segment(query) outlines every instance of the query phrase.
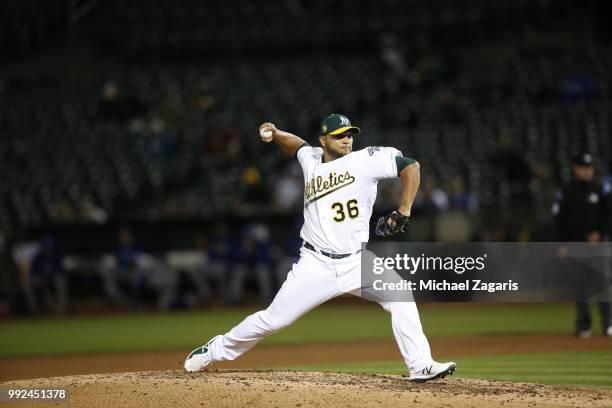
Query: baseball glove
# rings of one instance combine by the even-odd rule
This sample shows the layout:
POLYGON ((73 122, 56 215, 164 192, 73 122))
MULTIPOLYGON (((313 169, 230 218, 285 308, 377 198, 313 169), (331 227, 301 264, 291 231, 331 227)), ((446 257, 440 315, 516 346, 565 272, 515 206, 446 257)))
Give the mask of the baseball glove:
POLYGON ((382 237, 388 237, 400 233, 405 233, 407 227, 409 223, 409 217, 405 216, 401 214, 397 211, 393 211, 393 212, 385 216, 379 218, 377 222, 375 232, 377 236, 382 237))

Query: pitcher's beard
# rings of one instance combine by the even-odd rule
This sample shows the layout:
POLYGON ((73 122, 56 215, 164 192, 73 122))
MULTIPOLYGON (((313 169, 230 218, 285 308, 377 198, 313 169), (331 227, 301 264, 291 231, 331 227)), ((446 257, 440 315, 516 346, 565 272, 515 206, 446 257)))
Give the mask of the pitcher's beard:
POLYGON ((353 150, 351 149, 347 150, 341 149, 336 150, 334 149, 329 149, 328 152, 329 155, 335 159, 342 157, 348 154, 353 150))

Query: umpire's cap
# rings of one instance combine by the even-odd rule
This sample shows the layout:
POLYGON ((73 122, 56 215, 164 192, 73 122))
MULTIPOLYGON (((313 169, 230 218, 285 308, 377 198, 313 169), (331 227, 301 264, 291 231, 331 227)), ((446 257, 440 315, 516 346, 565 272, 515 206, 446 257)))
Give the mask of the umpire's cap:
POLYGON ((321 124, 322 135, 335 135, 343 133, 346 131, 350 131, 350 132, 355 135, 362 133, 358 127, 352 126, 350 120, 346 116, 339 114, 334 113, 324 118, 321 124))
POLYGON ((593 157, 590 153, 584 152, 583 152, 574 156, 573 160, 573 164, 575 165, 586 166, 592 166, 594 161, 593 157))

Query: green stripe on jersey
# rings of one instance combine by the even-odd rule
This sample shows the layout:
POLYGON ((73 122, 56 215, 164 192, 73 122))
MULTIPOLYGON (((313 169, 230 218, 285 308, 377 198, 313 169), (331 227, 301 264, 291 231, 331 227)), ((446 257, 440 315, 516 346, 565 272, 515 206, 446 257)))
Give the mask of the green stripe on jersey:
POLYGON ((416 162, 417 161, 411 158, 400 156, 396 156, 396 158, 395 158, 398 171, 398 176, 399 176, 402 170, 412 164, 416 162))

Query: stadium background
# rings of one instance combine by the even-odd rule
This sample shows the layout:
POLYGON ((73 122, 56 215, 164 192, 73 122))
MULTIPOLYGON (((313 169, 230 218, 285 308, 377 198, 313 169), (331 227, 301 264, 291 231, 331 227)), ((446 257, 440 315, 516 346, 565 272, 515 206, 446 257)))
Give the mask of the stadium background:
MULTIPOLYGON (((414 240, 548 241, 556 238, 550 211, 556 189, 571 177, 571 156, 585 150, 595 154, 598 180, 611 177, 610 104, 612 57, 609 4, 595 1, 386 0, 382 1, 263 0, 255 3, 236 1, 55 1, 4 1, 0 6, 0 299, 2 355, 3 380, 33 377, 27 357, 85 355, 90 353, 187 349, 233 324, 267 299, 258 276, 246 274, 235 297, 216 296, 217 281, 204 274, 213 292, 208 298, 196 291, 187 269, 205 268, 220 230, 227 229, 232 254, 227 265, 265 263, 271 289, 282 281, 276 270, 293 252, 300 222, 301 172, 277 148, 259 142, 257 125, 268 120, 316 144, 319 120, 331 112, 342 112, 364 131, 355 146, 392 145, 421 162, 422 184, 409 237, 414 240), (127 283, 118 285, 129 297, 118 302, 106 290, 102 269, 116 249, 119 230, 125 227, 173 279, 168 302, 158 304, 155 287, 135 302, 127 283), (50 238, 61 252, 69 302, 61 318, 54 317, 54 304, 43 306, 34 320, 22 287, 28 266, 18 249, 50 238), (243 253, 248 239, 256 248, 251 259, 243 253), (156 306, 173 313, 155 314, 156 306)), ((570 338, 573 316, 572 305, 451 305, 423 305, 423 323, 442 356, 453 357, 453 339, 464 339, 464 376, 610 387, 610 343, 598 338, 584 344, 570 338), (511 359, 534 364, 506 369, 510 352, 518 336, 526 345, 511 359), (490 357, 470 360, 482 344, 501 341, 490 357), (572 372, 562 369, 569 359, 578 367, 572 372), (538 364, 554 367, 538 376, 538 364)), ((346 341, 392 342, 384 313, 375 314, 358 301, 341 299, 263 343, 269 345, 339 344, 346 341)), ((390 211, 398 197, 397 183, 381 183, 374 216, 390 211)), ((35 375, 121 371, 125 364, 58 369, 54 362, 35 375)), ((402 365, 377 361, 371 365, 347 356, 348 369, 399 373, 402 365)), ((341 369, 343 366, 299 355, 276 365, 341 369)), ((262 358, 249 366, 266 367, 271 362, 262 358)))

